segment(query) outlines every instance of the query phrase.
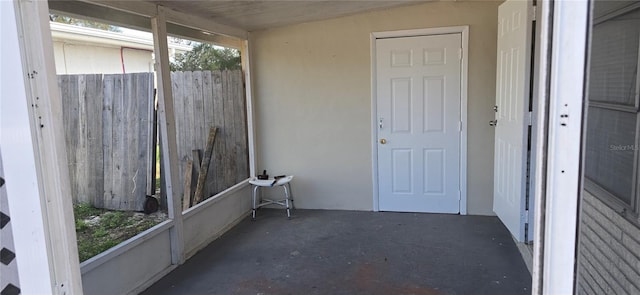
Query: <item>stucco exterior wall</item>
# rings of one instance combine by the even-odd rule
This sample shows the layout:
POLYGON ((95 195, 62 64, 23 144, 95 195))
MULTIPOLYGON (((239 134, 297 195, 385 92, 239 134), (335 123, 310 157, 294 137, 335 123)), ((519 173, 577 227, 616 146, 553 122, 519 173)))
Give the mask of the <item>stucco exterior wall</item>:
POLYGON ((468 136, 468 176, 467 185, 469 214, 492 215, 494 130, 487 123, 494 118, 492 107, 495 103, 495 84, 497 13, 498 2, 434 2, 279 28, 251 33, 257 138, 258 170, 267 169, 270 174, 294 174, 293 188, 297 206, 303 208, 373 210, 373 203, 371 109, 371 78, 370 33, 375 32, 465 25, 469 25, 468 136))

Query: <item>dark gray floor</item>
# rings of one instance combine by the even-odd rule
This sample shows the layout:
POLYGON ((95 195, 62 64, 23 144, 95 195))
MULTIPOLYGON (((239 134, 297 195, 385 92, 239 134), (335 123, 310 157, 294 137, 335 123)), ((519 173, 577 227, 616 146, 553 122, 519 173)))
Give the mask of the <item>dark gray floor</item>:
POLYGON ((292 220, 287 220, 283 210, 260 209, 256 222, 251 222, 248 218, 148 289, 142 294, 448 294, 530 294, 531 278, 522 259, 507 230, 496 217, 466 216, 434 214, 355 212, 349 211, 296 210, 292 220))

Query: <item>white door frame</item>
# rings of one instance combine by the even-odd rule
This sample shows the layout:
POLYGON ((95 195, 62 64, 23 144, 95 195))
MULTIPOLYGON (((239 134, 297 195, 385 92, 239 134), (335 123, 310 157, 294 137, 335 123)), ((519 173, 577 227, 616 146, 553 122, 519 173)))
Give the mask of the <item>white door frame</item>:
MULTIPOLYGON (((532 294, 573 294, 574 290, 579 201, 582 186, 580 180, 582 175, 581 166, 582 130, 585 69, 588 39, 590 1, 558 1, 552 2, 542 1, 540 22, 543 27, 541 39, 541 65, 538 69, 538 105, 548 109, 548 114, 542 112, 538 115, 539 121, 548 123, 547 146, 536 146, 535 151, 541 160, 546 157, 546 166, 536 165, 536 200, 534 248, 533 257, 532 294)), ((538 132, 544 136, 544 130, 538 132)))
POLYGON ((370 36, 371 46, 371 125, 372 137, 371 141, 372 147, 372 169, 373 191, 373 211, 379 211, 378 163, 378 151, 377 134, 378 130, 377 119, 377 95, 376 64, 376 40, 387 38, 410 37, 461 33, 462 40, 461 85, 461 104, 460 108, 461 116, 460 153, 460 190, 461 194, 460 205, 460 215, 467 215, 467 106, 468 58, 468 38, 469 26, 455 26, 453 27, 446 27, 380 32, 372 32, 370 36))

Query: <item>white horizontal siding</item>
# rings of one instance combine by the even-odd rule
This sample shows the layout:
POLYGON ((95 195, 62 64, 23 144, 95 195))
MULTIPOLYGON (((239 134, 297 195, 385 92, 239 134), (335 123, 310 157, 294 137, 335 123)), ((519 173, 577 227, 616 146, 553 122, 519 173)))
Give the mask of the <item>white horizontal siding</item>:
POLYGON ((640 228, 630 222, 599 200, 586 191, 583 196, 578 254, 578 294, 640 294, 640 243, 638 239, 640 235, 640 228))

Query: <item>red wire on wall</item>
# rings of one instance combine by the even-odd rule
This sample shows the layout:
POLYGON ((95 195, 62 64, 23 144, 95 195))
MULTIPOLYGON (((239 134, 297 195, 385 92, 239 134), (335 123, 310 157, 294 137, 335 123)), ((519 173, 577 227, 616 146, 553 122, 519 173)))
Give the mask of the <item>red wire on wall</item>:
POLYGON ((124 60, 124 53, 123 55, 124 49, 138 50, 141 51, 145 51, 153 53, 153 51, 151 50, 138 48, 123 46, 121 46, 120 49, 120 54, 122 70, 122 73, 125 74, 126 72, 124 60))

